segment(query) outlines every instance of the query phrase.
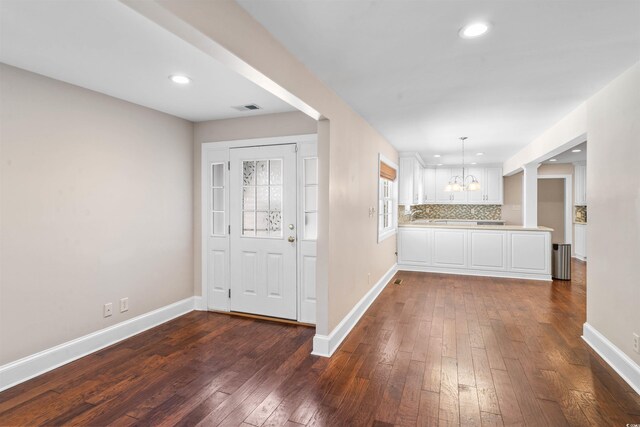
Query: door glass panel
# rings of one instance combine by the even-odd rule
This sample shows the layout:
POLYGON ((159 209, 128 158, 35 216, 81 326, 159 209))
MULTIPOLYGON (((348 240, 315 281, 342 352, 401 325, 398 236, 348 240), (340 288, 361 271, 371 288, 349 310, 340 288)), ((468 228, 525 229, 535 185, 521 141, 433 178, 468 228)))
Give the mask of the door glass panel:
POLYGON ((256 236, 263 237, 267 237, 269 234, 269 229, 268 212, 264 211, 257 211, 257 217, 256 236))
POLYGON ((269 185, 269 161, 256 161, 256 175, 257 185, 269 185))
POLYGON ((243 161, 243 185, 247 186, 250 185, 255 185, 255 161, 243 161))
POLYGON ((270 236, 275 237, 280 237, 282 234, 281 220, 282 214, 280 211, 269 211, 269 224, 270 236))
POLYGON ((247 211, 251 211, 255 210, 255 188, 257 187, 251 186, 244 186, 243 189, 243 210, 247 211))
POLYGON ((305 185, 316 185, 318 181, 317 180, 317 158, 309 158, 304 160, 304 169, 305 185))
POLYGON ((305 239, 310 240, 317 240, 317 213, 313 212, 314 213, 309 213, 305 213, 304 218, 305 216, 305 220, 304 231, 305 239))
POLYGON ((242 234, 246 236, 255 236, 255 219, 256 215, 255 211, 244 211, 243 214, 243 219, 242 234))
POLYGON ((212 210, 215 211, 224 211, 224 189, 222 188, 213 188, 212 191, 212 210))
POLYGON ((317 240, 317 216, 318 194, 317 165, 317 158, 305 158, 303 164, 304 189, 303 196, 304 221, 303 238, 306 240, 317 240))
POLYGON ((242 232, 243 236, 282 238, 282 216, 281 212, 283 204, 282 169, 282 159, 271 159, 256 161, 243 161, 243 225, 242 232))
POLYGON ((282 186, 272 186, 270 189, 270 200, 269 205, 271 211, 282 211, 282 186))
POLYGON ((270 160, 270 185, 282 185, 282 160, 270 160))
POLYGON ((212 236, 222 236, 226 235, 225 226, 225 189, 224 174, 226 163, 211 163, 211 188, 210 211, 211 219, 210 232, 212 236))
POLYGON ((212 215, 212 226, 213 234, 216 235, 224 235, 225 233, 224 220, 224 212, 213 212, 212 215))
POLYGON ((212 184, 211 182, 212 187, 224 187, 224 163, 215 163, 211 165, 212 169, 212 184))
POLYGON ((257 192, 256 203, 256 210, 265 210, 263 211, 269 210, 269 186, 260 186, 256 188, 257 192))

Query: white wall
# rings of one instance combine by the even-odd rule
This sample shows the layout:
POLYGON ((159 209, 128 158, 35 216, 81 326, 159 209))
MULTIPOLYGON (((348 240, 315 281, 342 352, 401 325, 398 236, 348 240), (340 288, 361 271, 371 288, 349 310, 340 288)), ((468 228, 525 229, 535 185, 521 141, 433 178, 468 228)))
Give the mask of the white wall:
POLYGON ((1 251, 0 260, 0 365, 34 353, 193 295, 193 125, 187 121, 58 81, 0 64, 0 174, 1 251), (104 319, 101 313, 105 302, 114 302, 114 316, 104 319), (129 297, 130 310, 120 315, 117 305, 121 297, 129 297))
POLYGON ((640 364, 640 355, 632 349, 632 332, 640 334, 640 270, 637 265, 640 258, 640 175, 637 168, 640 163, 640 62, 587 101, 587 131, 588 139, 587 172, 588 229, 587 238, 588 267, 587 274, 587 322, 638 364, 640 364))

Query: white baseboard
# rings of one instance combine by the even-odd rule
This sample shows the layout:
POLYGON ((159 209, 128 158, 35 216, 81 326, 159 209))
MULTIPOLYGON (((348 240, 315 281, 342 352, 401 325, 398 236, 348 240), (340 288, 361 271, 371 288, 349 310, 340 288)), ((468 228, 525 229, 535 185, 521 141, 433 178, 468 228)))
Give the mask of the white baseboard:
POLYGON ((507 278, 522 279, 546 281, 552 281, 552 278, 550 274, 540 274, 519 272, 507 271, 495 271, 471 269, 463 269, 439 267, 411 265, 405 264, 398 264, 398 271, 405 271, 422 272, 448 274, 477 276, 507 278))
POLYGON ((640 395, 640 366, 630 358, 591 325, 585 322, 583 326, 583 332, 582 339, 597 353, 640 395))
POLYGON ((208 311, 208 307, 206 306, 204 298, 201 296, 194 296, 194 310, 199 311, 208 311))
POLYGON ((4 365, 0 367, 0 391, 11 387, 80 358, 151 328, 194 310, 196 306, 196 297, 190 297, 185 299, 89 334, 4 365))
POLYGON ((364 296, 342 320, 331 332, 329 335, 323 335, 315 334, 313 341, 313 349, 312 354, 317 356, 330 357, 357 323, 366 311, 375 300, 398 270, 397 264, 394 264, 370 290, 364 296))

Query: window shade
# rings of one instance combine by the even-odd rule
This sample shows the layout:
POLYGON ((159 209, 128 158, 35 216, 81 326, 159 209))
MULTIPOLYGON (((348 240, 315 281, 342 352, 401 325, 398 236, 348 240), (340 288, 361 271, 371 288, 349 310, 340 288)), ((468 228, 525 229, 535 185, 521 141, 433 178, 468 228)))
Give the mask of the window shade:
POLYGON ((395 180, 397 174, 396 169, 390 166, 383 162, 380 162, 380 177, 393 181, 395 180))

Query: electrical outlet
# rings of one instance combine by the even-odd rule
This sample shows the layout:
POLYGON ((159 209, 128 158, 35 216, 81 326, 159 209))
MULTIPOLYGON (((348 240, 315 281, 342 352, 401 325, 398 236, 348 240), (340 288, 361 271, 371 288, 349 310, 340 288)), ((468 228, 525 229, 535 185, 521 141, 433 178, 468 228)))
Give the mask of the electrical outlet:
POLYGON ((128 311, 129 307, 128 297, 127 297, 120 299, 120 313, 128 311))
POLYGON ((637 333, 633 333, 633 346, 635 352, 640 353, 640 335, 637 333))
POLYGON ((106 303, 105 305, 104 303, 103 314, 104 317, 108 317, 112 316, 113 312, 113 304, 111 303, 106 303))

